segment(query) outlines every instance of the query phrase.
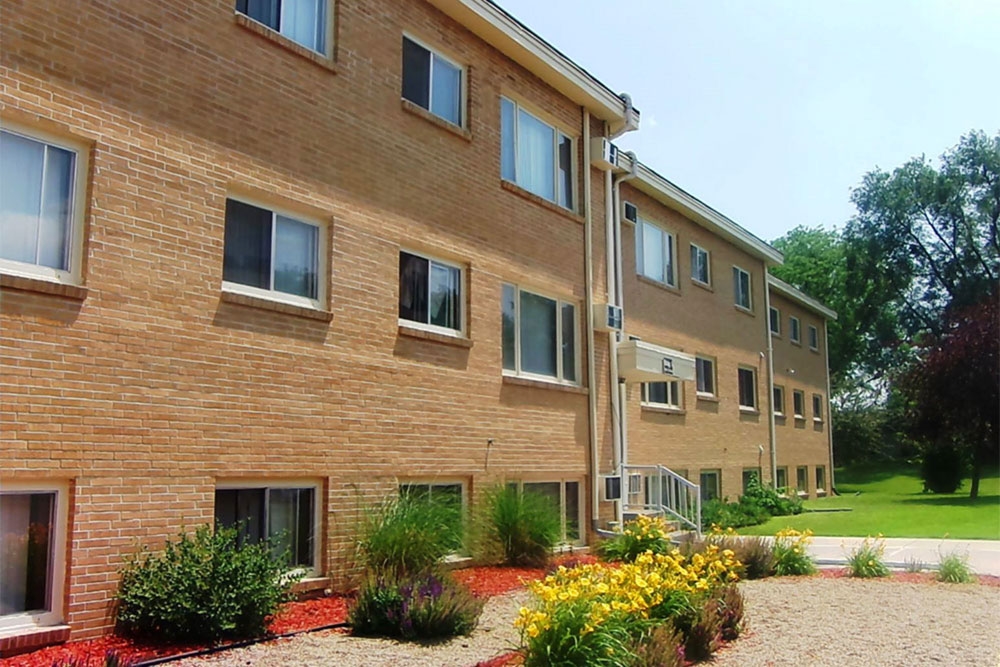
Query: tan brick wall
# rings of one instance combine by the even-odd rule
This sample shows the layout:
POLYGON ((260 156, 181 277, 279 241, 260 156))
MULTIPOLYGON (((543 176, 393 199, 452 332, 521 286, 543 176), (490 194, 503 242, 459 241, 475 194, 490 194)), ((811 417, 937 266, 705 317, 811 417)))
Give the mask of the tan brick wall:
POLYGON ((828 407, 824 319, 772 290, 771 305, 779 310, 781 315, 781 334, 773 338, 775 384, 785 387, 785 416, 775 418, 777 465, 788 469, 788 485, 796 487, 796 467, 808 466, 808 493, 810 497, 816 497, 816 466, 825 466, 826 492, 829 493, 832 473, 828 436, 830 421, 828 407), (793 393, 796 389, 803 392, 805 401, 805 414, 803 419, 794 418, 793 393), (801 344, 791 342, 789 317, 798 317, 801 324, 801 344), (810 350, 808 326, 816 326, 818 333, 818 349, 810 350), (822 407, 821 421, 813 418, 813 395, 820 396, 822 407))
POLYGON ((721 469, 722 495, 735 499, 742 491, 742 469, 761 467, 765 480, 769 480, 769 437, 766 350, 763 262, 625 183, 622 187, 622 199, 637 204, 639 216, 675 234, 677 262, 677 288, 666 287, 636 275, 635 236, 637 227, 623 226, 623 273, 627 332, 651 343, 716 360, 717 400, 696 399, 696 383, 682 382, 682 414, 667 414, 641 407, 641 385, 629 385, 627 411, 630 463, 665 465, 673 470, 687 471, 690 480, 698 483, 700 470, 721 469), (744 413, 739 410, 737 369, 742 365, 756 370, 759 413, 744 413), (707 289, 691 281, 690 246, 692 241, 710 252, 712 287, 707 289), (735 307, 732 266, 737 265, 751 273, 753 314, 735 307))
MULTIPOLYGON (((337 4, 336 63, 326 67, 250 30, 235 19, 231 1, 172 3, 138 0, 129 3, 87 2, 67 13, 54 2, 17 2, 5 6, 0 55, 0 99, 4 121, 65 134, 92 145, 85 247, 85 299, 4 287, 2 294, 0 468, 7 479, 73 479, 66 610, 76 639, 105 629, 122 554, 212 519, 215 480, 310 478, 324 488, 324 570, 337 581, 347 579, 358 506, 393 488, 395 477, 464 479, 470 488, 501 478, 586 478, 588 467, 587 394, 504 383, 501 378, 500 289, 505 280, 557 294, 579 304, 581 376, 585 381, 583 218, 558 212, 500 185, 499 96, 502 92, 537 108, 573 137, 581 136, 581 110, 427 4, 386 1, 337 4), (221 294, 225 199, 236 191, 291 208, 329 224, 329 322, 223 301, 221 294), (467 265, 470 348, 403 336, 397 331, 397 266, 400 247, 417 248, 467 265), (400 42, 405 29, 469 66, 468 137, 405 110, 401 103, 400 42)), ((593 172, 595 210, 603 212, 603 178, 593 172)), ((608 397, 602 396, 600 433, 609 438, 608 397)), ((598 377, 606 377, 606 353, 598 347, 598 377)), ((595 241, 603 244, 603 226, 596 225, 595 241)), ((594 273, 603 291, 603 264, 594 273)))

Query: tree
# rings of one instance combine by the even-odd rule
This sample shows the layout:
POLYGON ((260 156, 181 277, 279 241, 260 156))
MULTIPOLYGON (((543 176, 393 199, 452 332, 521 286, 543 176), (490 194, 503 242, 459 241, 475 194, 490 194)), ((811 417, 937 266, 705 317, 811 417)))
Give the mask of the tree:
POLYGON ((949 312, 942 327, 942 333, 928 337, 921 350, 920 359, 901 379, 901 384, 911 400, 912 428, 927 448, 957 447, 961 455, 971 464, 972 478, 970 497, 977 498, 983 467, 997 461, 1000 430, 1000 316, 997 294, 993 291, 979 304, 957 308, 949 312))

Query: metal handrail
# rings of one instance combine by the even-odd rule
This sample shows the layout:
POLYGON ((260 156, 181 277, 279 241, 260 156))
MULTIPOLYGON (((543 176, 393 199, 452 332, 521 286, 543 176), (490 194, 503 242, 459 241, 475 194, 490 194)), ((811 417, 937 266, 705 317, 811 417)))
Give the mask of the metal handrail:
POLYGON ((689 526, 701 537, 701 503, 700 486, 662 465, 636 465, 628 464, 621 467, 623 482, 623 504, 625 508, 636 508, 672 517, 683 525, 689 526), (628 475, 637 473, 655 473, 643 475, 642 489, 638 492, 645 496, 645 501, 633 503, 629 496, 633 495, 628 475))

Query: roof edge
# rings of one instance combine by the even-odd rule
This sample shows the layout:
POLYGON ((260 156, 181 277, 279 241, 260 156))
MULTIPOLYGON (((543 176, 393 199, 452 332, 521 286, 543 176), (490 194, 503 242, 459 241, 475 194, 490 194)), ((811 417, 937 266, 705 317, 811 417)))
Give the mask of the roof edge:
POLYGON ((773 288, 784 296, 798 303, 830 320, 837 320, 838 316, 836 312, 821 303, 790 284, 769 273, 767 275, 768 286, 773 288))

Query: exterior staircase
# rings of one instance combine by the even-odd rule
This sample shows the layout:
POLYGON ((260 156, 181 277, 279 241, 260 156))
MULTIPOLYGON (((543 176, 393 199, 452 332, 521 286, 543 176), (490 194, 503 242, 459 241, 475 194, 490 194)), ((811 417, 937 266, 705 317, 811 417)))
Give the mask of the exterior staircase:
POLYGON ((621 471, 623 483, 622 505, 623 519, 627 521, 641 515, 664 517, 671 529, 672 539, 676 540, 683 534, 693 533, 701 537, 701 502, 700 487, 666 467, 661 465, 623 465, 621 471))

